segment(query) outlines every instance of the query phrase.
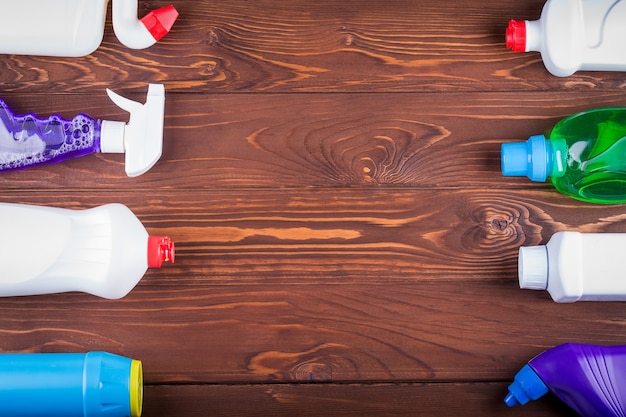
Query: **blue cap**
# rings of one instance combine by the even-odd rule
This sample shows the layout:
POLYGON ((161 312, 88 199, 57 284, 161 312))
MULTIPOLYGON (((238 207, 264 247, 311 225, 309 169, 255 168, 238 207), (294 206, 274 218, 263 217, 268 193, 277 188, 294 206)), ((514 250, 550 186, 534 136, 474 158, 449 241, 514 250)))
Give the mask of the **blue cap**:
POLYGON ((531 400, 535 400, 546 394, 548 391, 548 387, 540 378, 534 370, 527 364, 515 375, 514 382, 509 387, 509 392, 504 401, 510 407, 519 404, 524 405, 531 400))
POLYGON ((142 411, 143 393, 143 383, 141 362, 128 358, 105 352, 89 352, 85 355, 83 381, 83 400, 85 417, 140 417, 142 411))
POLYGON ((550 166, 550 157, 548 151, 548 145, 545 136, 541 135, 537 135, 529 138, 526 142, 506 143, 502 144, 501 149, 501 162, 502 174, 505 176, 527 176, 533 181, 544 182, 547 178, 550 166))

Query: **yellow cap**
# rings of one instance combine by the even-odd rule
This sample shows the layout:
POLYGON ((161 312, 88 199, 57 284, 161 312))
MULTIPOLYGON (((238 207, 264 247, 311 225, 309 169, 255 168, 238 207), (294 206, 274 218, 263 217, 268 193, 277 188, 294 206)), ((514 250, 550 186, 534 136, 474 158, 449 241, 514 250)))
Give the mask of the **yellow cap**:
POLYGON ((142 412, 143 398, 143 380, 142 365, 141 361, 136 360, 132 360, 130 370, 129 393, 130 391, 130 417, 140 417, 142 412))

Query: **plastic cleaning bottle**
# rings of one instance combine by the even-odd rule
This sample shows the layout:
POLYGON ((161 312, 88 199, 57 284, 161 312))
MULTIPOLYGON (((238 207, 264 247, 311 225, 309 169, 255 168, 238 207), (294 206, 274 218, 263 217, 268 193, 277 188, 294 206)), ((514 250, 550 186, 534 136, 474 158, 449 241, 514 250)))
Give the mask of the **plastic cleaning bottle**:
POLYGON ((626 301, 626 261, 623 254, 626 243, 626 233, 583 233, 567 231, 555 233, 546 245, 523 247, 519 248, 518 271, 520 288, 526 289, 547 290, 555 302, 562 303, 581 301, 626 301))
POLYGON ((148 268, 159 268, 165 260, 174 262, 174 244, 168 237, 150 236, 140 221, 126 206, 119 204, 109 204, 85 210, 74 210, 50 207, 5 203, 0 203, 0 259, 0 296, 16 296, 79 291, 110 299, 121 298, 131 291, 143 276, 148 268))
POLYGON ((128 123, 95 119, 83 113, 78 114, 72 120, 66 120, 57 115, 53 115, 47 118, 39 118, 33 114, 15 115, 5 102, 0 99, 0 170, 23 168, 44 163, 53 163, 97 152, 110 153, 126 153, 125 173, 131 177, 138 176, 149 170, 158 160, 162 154, 165 90, 162 84, 149 84, 146 104, 141 104, 125 98, 107 89, 107 93, 113 102, 124 110, 130 113, 130 119, 128 123))
MULTIPOLYGON (((95 51, 102 42, 107 11, 108 0, 21 0, 3 3, 0 12, 0 53, 73 57, 85 56, 95 51)), ((149 47, 168 33, 179 14, 172 5, 152 11, 140 20, 137 16, 138 8, 138 0, 113 0, 112 18, 114 31, 120 42, 129 48, 140 49, 149 47)))
POLYGON ((534 181, 544 182, 549 176, 556 189, 565 195, 581 201, 604 204, 626 203, 626 107, 621 107, 596 109, 579 113, 562 120, 546 135, 531 136, 526 142, 512 143, 504 143, 501 148, 501 165, 503 176, 527 176, 534 181))
POLYGON ((626 346, 606 346, 566 343, 550 349, 535 357, 516 374, 514 382, 509 386, 509 392, 504 402, 511 407, 517 404, 525 405, 529 400, 536 400, 550 391, 583 417, 620 417, 626 415, 626 346))
POLYGON ((506 31, 506 46, 516 52, 539 51, 548 71, 554 75, 563 77, 571 75, 579 70, 597 70, 626 71, 626 50, 623 46, 623 41, 626 37, 626 2, 618 0, 548 0, 545 4, 539 20, 533 21, 521 21, 511 20, 506 31))
POLYGON ((142 414, 143 396, 143 375, 141 362, 106 352, 89 352, 85 353, 62 353, 0 354, 0 415, 4 417, 138 417, 142 414))

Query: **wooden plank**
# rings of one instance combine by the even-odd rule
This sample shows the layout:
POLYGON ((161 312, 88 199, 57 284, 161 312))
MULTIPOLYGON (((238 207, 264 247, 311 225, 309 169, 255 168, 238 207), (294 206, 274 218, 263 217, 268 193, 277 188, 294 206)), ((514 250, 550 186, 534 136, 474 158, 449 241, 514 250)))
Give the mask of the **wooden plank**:
POLYGON ((507 408, 501 400, 507 389, 507 383, 491 383, 459 384, 383 384, 361 385, 350 384, 246 385, 237 386, 223 385, 147 386, 145 392, 143 417, 176 415, 192 417, 216 416, 235 417, 269 415, 278 417, 297 415, 303 417, 331 416, 338 417, 374 415, 378 417, 418 417, 472 415, 470 410, 480 410, 480 415, 486 417, 511 417, 531 415, 535 417, 572 417, 577 416, 555 397, 548 395, 523 407, 507 408))
POLYGON ((130 205, 152 234, 169 234, 178 244, 177 264, 149 271, 136 289, 123 300, 109 301, 76 294, 4 299, 0 305, 2 350, 15 351, 107 350, 144 359, 149 383, 312 381, 489 381, 506 379, 527 360, 551 346, 568 341, 613 344, 624 344, 622 303, 554 304, 546 293, 519 290, 516 277, 516 257, 518 245, 543 243, 557 230, 620 231, 624 216, 622 206, 576 205, 552 192, 513 190, 503 197, 501 190, 395 190, 332 189, 326 190, 225 190, 218 191, 162 190, 156 195, 125 192, 16 191, 5 193, 5 201, 80 208, 116 201, 130 205))
MULTIPOLYGON (((141 177, 127 178, 124 172, 124 156, 120 154, 92 155, 58 164, 24 171, 8 171, 0 173, 0 186, 4 189, 48 188, 132 189, 137 190, 205 188, 366 187, 502 187, 549 188, 547 184, 531 183, 527 178, 504 178, 500 170, 500 146, 502 142, 522 140, 550 129, 559 119, 591 107, 626 105, 622 92, 591 92, 560 94, 542 93, 365 94, 274 94, 270 95, 202 94, 167 94, 163 157, 155 166, 141 177)), ((128 114, 115 107, 103 92, 95 96, 60 95, 51 100, 38 95, 4 97, 17 113, 35 112, 43 116, 62 109, 66 118, 82 111, 102 119, 128 120, 128 114)), ((146 88, 140 93, 128 93, 129 98, 143 102, 146 88)))
POLYGON ((603 344, 626 344, 623 328, 623 306, 619 303, 585 303, 561 305, 552 302, 545 294, 519 290, 513 279, 494 282, 429 282, 406 285, 364 284, 203 285, 163 284, 157 275, 148 276, 129 296, 115 302, 80 294, 53 295, 2 300, 0 338, 4 352, 63 352, 103 350, 143 360, 146 383, 157 384, 282 382, 299 383, 322 382, 477 382, 508 381, 531 358, 549 348, 568 341, 603 344))
POLYGON ((169 235, 177 244, 178 262, 163 272, 179 285, 262 283, 410 283, 427 280, 492 281, 515 278, 518 246, 545 243, 556 231, 613 232, 623 231, 624 213, 621 205, 605 206, 583 204, 552 191, 503 190, 493 189, 446 190, 392 189, 237 190, 195 191, 183 189, 157 192, 105 191, 96 193, 70 192, 61 190, 5 192, 2 200, 6 202, 40 204, 79 209, 115 202, 126 204, 136 213, 152 234, 169 235))
MULTIPOLYGON (((146 416, 213 415, 453 416, 573 416, 572 412, 552 397, 510 410, 501 402, 514 373, 533 356, 564 341, 625 345, 623 303, 554 304, 545 292, 518 289, 516 259, 519 246, 545 243, 555 231, 623 232, 624 207, 583 204, 557 194, 549 185, 502 177, 499 166, 499 143, 543 132, 564 116, 593 107, 624 105, 623 72, 581 72, 565 79, 548 75, 538 54, 514 54, 504 47, 504 29, 509 18, 537 19, 545 0, 506 2, 371 0, 214 1, 176 0, 181 15, 172 32, 153 48, 134 52, 119 45, 108 18, 103 46, 83 59, 0 55, 0 95, 17 113, 61 114, 69 118, 82 111, 102 119, 127 120, 129 115, 112 104, 103 91, 107 87, 142 103, 148 82, 164 83, 167 90, 164 155, 147 175, 130 179, 124 175, 122 155, 96 155, 32 170, 0 173, 1 201, 83 209, 112 202, 128 204, 152 234, 168 234, 177 242, 177 263, 149 271, 127 298, 113 301, 78 293, 0 299, 0 352, 77 352, 104 350, 143 360, 146 380, 146 416)), ((169 1, 141 2, 139 15, 169 1)))
MULTIPOLYGON (((544 0, 508 2, 455 1, 444 4, 436 0, 388 0, 384 6, 374 1, 295 0, 287 5, 270 0, 216 0, 209 2, 180 0, 174 3, 181 14, 172 31, 155 46, 139 51, 123 47, 115 37, 109 18, 102 46, 92 55, 81 58, 48 58, 23 56, 5 56, 0 63, 0 83, 3 91, 92 92, 107 88, 140 88, 146 82, 167 82, 172 90, 195 92, 235 91, 240 92, 291 92, 434 91, 438 92, 481 91, 600 89, 619 89, 624 84, 620 73, 600 72, 580 73, 566 79, 551 76, 545 69, 538 53, 516 54, 506 49, 504 32, 509 19, 538 19, 544 0)), ((140 4, 140 16, 152 8, 171 3, 163 0, 140 4)))

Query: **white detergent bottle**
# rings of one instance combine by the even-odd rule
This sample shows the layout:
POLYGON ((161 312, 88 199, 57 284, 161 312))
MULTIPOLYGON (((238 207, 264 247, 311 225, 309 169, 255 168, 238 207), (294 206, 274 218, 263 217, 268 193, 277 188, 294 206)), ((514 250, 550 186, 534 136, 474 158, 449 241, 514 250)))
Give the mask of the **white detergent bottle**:
MULTIPOLYGON (((85 56, 95 51, 102 42, 107 12, 108 0, 19 0, 15 1, 4 1, 0 7, 0 54, 17 54, 74 57, 85 56)), ((137 16, 138 8, 138 0, 112 0, 112 18, 114 31, 120 42, 129 48, 140 49, 149 47, 168 33, 179 14, 172 5, 152 11, 140 20, 137 16)))
POLYGON ((533 21, 524 21, 510 20, 506 33, 506 46, 516 52, 539 51, 548 71, 554 75, 563 77, 571 75, 579 70, 626 71, 626 49, 623 44, 626 37, 626 2, 619 0, 548 0, 545 4, 539 20, 533 21))
POLYGON ((546 245, 519 248, 519 286, 526 289, 547 290, 555 302, 562 303, 581 301, 626 301, 626 260, 623 253, 626 246, 626 233, 581 233, 580 232, 556 232, 546 245))
POLYGON ((0 296, 18 296, 78 291, 110 299, 121 298, 131 291, 149 268, 159 268, 164 261, 174 261, 174 245, 168 237, 149 236, 141 222, 126 206, 119 204, 109 204, 85 210, 74 210, 50 207, 5 203, 0 203, 0 234, 4 237, 0 241, 0 296))

